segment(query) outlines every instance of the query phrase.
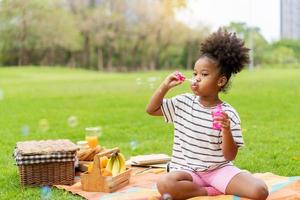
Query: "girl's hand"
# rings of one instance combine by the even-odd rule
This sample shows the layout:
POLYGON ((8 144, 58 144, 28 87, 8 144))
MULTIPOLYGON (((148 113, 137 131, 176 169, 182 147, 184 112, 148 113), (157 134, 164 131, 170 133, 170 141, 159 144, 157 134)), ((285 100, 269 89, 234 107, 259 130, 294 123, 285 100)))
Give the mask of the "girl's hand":
POLYGON ((219 124, 220 124, 221 128, 221 131, 224 132, 229 132, 231 130, 230 125, 230 120, 228 114, 223 111, 222 110, 222 114, 221 116, 217 116, 212 119, 219 124))
POLYGON ((168 89, 170 89, 184 82, 180 80, 177 77, 175 72, 167 76, 163 82, 163 85, 168 89))

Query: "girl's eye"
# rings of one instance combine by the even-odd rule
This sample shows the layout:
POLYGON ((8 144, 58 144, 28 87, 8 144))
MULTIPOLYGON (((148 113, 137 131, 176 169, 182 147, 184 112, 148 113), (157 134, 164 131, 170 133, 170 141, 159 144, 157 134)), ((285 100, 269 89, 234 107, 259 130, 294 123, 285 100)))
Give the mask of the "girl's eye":
POLYGON ((200 74, 203 76, 207 76, 209 74, 204 73, 200 74))
POLYGON ((193 76, 197 76, 197 73, 193 73, 193 76))

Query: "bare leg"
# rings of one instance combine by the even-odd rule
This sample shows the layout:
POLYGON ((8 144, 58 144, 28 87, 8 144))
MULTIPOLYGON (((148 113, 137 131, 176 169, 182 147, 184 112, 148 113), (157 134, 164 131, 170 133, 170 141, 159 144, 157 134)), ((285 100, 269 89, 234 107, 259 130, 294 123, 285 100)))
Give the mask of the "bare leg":
POLYGON ((231 194, 252 199, 259 200, 265 200, 268 196, 268 189, 265 183, 261 180, 256 178, 249 173, 247 173, 241 172, 232 178, 232 179, 229 183, 226 189, 226 194, 231 194))
POLYGON ((194 197, 199 196, 204 196, 208 195, 206 189, 201 187, 193 182, 192 176, 189 173, 181 171, 175 171, 166 174, 163 176, 158 180, 157 185, 158 190, 161 194, 162 195, 167 193, 167 194, 171 195, 174 200, 183 200, 194 197))

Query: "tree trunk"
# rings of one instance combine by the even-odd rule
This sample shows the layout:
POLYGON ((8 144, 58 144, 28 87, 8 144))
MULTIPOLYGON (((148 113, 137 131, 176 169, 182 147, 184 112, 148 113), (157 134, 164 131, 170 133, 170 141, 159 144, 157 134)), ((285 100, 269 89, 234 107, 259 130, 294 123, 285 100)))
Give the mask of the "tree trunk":
POLYGON ((137 53, 141 45, 144 41, 145 40, 145 36, 144 35, 140 35, 133 48, 132 49, 131 58, 132 56, 131 62, 133 67, 138 67, 138 66, 142 64, 140 62, 139 63, 137 58, 138 54, 137 53))
POLYGON ((103 71, 103 52, 101 47, 99 48, 97 48, 97 65, 98 71, 103 71))
POLYGON ((71 51, 70 53, 70 57, 68 61, 68 64, 67 65, 71 68, 75 68, 76 66, 75 57, 73 53, 71 51))
POLYGON ((49 63, 51 66, 55 65, 55 59, 54 61, 55 56, 55 52, 54 48, 51 48, 49 54, 49 63))
POLYGON ((89 64, 90 52, 90 39, 88 35, 89 34, 84 34, 84 45, 83 60, 83 64, 85 68, 89 68, 89 64))
POLYGON ((156 65, 154 60, 151 60, 149 67, 149 70, 155 70, 156 69, 156 65))
POLYGON ((113 52, 112 47, 110 47, 108 52, 108 56, 107 69, 108 71, 112 71, 113 69, 113 59, 112 61, 113 57, 113 52))
POLYGON ((22 11, 22 18, 21 20, 22 24, 20 36, 20 42, 21 46, 19 50, 19 54, 18 63, 19 66, 24 65, 26 65, 28 61, 28 56, 26 51, 25 42, 27 35, 27 24, 25 19, 25 15, 26 15, 24 8, 22 11))
POLYGON ((46 49, 44 54, 40 62, 40 65, 46 66, 49 65, 49 49, 46 49))
POLYGON ((28 64, 28 57, 26 49, 24 47, 20 47, 22 48, 19 50, 18 66, 20 66, 28 64))

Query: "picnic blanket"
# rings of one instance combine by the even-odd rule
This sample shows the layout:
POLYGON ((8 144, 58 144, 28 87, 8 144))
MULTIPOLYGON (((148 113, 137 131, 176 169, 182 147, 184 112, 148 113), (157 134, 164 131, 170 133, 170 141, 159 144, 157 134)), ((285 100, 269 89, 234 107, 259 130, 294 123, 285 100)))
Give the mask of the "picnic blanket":
MULTIPOLYGON (((148 172, 138 173, 145 169, 136 167, 132 169, 132 174, 129 185, 113 193, 93 192, 86 192, 81 189, 81 184, 78 176, 75 184, 70 186, 62 185, 56 185, 57 188, 62 189, 81 196, 86 199, 91 200, 160 200, 160 195, 156 188, 156 182, 160 176, 167 172, 157 173, 148 172)), ((300 176, 287 177, 281 176, 276 175, 268 172, 269 173, 256 173, 252 175, 259 178, 265 181, 269 189, 270 194, 267 200, 287 200, 300 199, 300 176)), ((195 197, 189 200, 246 200, 246 198, 240 198, 236 196, 230 195, 219 195, 221 196, 209 197, 195 197)))

